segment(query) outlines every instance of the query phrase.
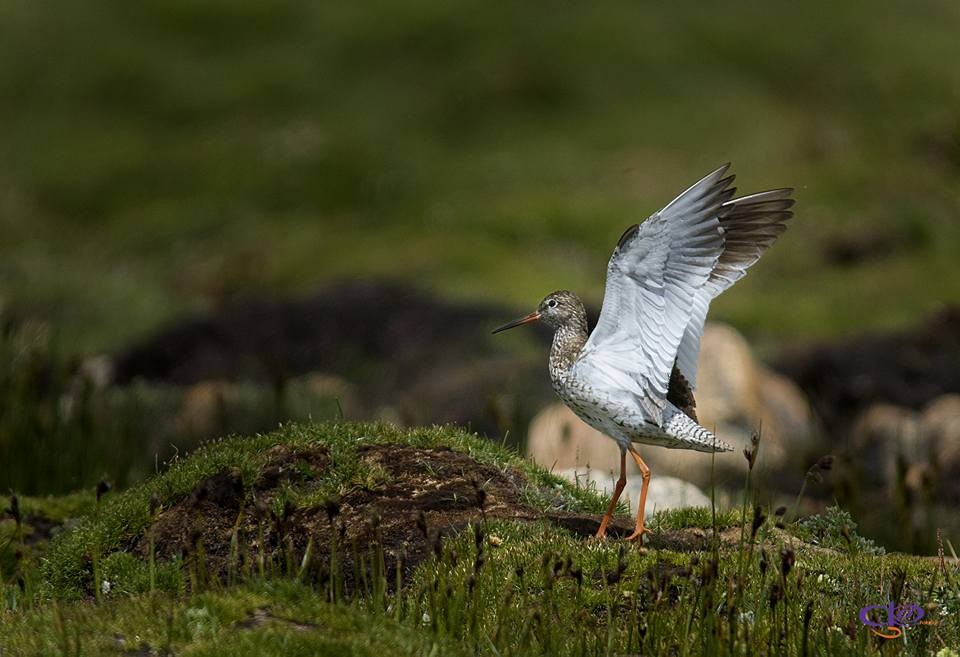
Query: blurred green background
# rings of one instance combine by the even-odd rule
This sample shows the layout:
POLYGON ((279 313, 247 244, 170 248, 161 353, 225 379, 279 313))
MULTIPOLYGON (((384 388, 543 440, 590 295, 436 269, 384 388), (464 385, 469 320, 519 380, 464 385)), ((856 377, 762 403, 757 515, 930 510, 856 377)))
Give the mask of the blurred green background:
MULTIPOLYGON (((904 327, 960 299, 960 45, 960 4, 949 0, 861 3, 535 3, 410 1, 359 3, 211 0, 51 2, 0 0, 0 317, 7 333, 0 351, 0 486, 36 492, 69 490, 106 473, 121 485, 145 474, 175 451, 183 424, 160 416, 179 403, 168 389, 111 391, 105 398, 77 385, 72 373, 84 355, 117 352, 170 324, 244 298, 298 298, 332 280, 372 277, 407 281, 453 303, 529 308, 551 289, 570 288, 599 306, 607 256, 624 227, 649 215, 718 164, 732 160, 742 193, 785 185, 796 187, 796 214, 789 231, 743 282, 713 305, 711 317, 733 323, 766 356, 794 343, 904 327)), ((263 412, 241 428, 252 431, 285 416, 293 402, 279 383, 275 391, 232 390, 263 412)), ((342 412, 332 403, 299 402, 306 382, 293 395, 299 416, 327 417, 342 412)))
POLYGON ((956 265, 960 244, 960 46, 960 6, 953 2, 671 4, 651 3, 476 3, 427 1, 352 3, 198 1, 49 3, 0 1, 0 297, 8 311, 49 320, 68 352, 110 350, 188 312, 205 309, 237 294, 300 294, 335 276, 376 273, 404 277, 449 296, 531 305, 552 289, 570 287, 597 303, 602 295, 604 262, 624 226, 647 216, 700 176, 725 161, 733 161, 743 192, 784 184, 797 187, 797 218, 788 234, 750 277, 716 303, 713 313, 757 338, 783 340, 902 325, 960 294, 956 265), (854 266, 839 266, 826 257, 832 243, 862 239, 874 235, 889 249, 854 266))

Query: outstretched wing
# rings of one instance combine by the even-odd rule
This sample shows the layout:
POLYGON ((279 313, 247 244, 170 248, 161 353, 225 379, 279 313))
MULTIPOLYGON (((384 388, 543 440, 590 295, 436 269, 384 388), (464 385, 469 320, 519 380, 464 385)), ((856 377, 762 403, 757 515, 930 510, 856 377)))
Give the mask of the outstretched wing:
POLYGON ((670 375, 683 335, 690 321, 697 292, 709 279, 723 252, 724 240, 720 224, 721 207, 734 196, 735 189, 729 187, 734 177, 724 177, 728 163, 706 176, 640 225, 629 228, 621 238, 608 264, 605 295, 599 320, 574 367, 579 375, 614 396, 630 395, 650 421, 661 422, 670 375))
POLYGON ((790 196, 793 191, 790 187, 757 193, 725 202, 721 207, 719 219, 724 239, 723 251, 705 284, 699 288, 693 300, 691 317, 685 329, 677 354, 677 367, 691 389, 695 388, 699 353, 704 324, 710 301, 728 288, 745 275, 747 271, 786 229, 786 222, 793 214, 790 209, 795 202, 790 196))

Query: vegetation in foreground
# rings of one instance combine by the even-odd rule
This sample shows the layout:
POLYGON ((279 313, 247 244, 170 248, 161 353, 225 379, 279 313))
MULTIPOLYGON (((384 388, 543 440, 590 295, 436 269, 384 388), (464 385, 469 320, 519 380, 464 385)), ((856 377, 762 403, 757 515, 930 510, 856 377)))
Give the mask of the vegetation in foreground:
MULTIPOLYGON (((78 527, 62 532, 41 553, 7 560, 3 577, 2 643, 7 654, 397 654, 504 655, 725 654, 812 655, 947 654, 960 643, 960 591, 956 561, 880 554, 858 538, 847 517, 837 511, 797 527, 784 510, 753 507, 749 488, 742 508, 725 511, 686 510, 659 515, 650 523, 657 528, 647 547, 588 540, 582 519, 593 529, 601 502, 591 491, 576 490, 491 443, 449 427, 406 431, 386 426, 342 424, 289 426, 273 434, 213 442, 141 486, 116 495, 104 490, 67 501, 24 500, 19 518, 25 525, 48 504, 69 511, 91 510, 78 527), (245 496, 255 497, 273 456, 283 451, 297 476, 262 496, 270 505, 260 540, 244 540, 242 531, 226 532, 222 539, 235 552, 222 575, 209 576, 219 547, 210 535, 166 559, 135 547, 202 489, 219 499, 207 484, 226 469, 238 473, 245 496), (369 446, 418 452, 434 468, 428 456, 449 453, 462 468, 485 467, 517 475, 518 507, 536 512, 508 518, 500 489, 477 482, 467 499, 453 499, 445 486, 457 473, 436 476, 430 506, 416 514, 415 535, 403 544, 391 543, 383 513, 420 502, 428 492, 420 479, 408 490, 410 472, 372 466, 363 456, 369 446), (889 602, 922 607, 925 622, 904 626, 897 639, 881 638, 860 621, 860 608, 889 602), (330 528, 322 545, 283 540, 283 510, 295 514, 319 508, 330 528), (365 510, 375 541, 351 542, 352 500, 379 492, 365 510), (330 466, 309 471, 292 454, 328 453, 330 466), (428 548, 415 568, 401 566, 419 544, 428 548), (447 524, 453 513, 467 513, 460 525, 447 524)), ((5 553, 27 542, 21 532, 8 520, 0 527, 5 553)), ((201 530, 209 514, 192 518, 201 530)))

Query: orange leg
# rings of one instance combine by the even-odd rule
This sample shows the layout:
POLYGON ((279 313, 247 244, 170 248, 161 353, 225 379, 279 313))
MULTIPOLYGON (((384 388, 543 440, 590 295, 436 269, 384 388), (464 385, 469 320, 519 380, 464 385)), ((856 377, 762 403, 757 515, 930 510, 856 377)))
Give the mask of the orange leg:
POLYGON ((636 448, 631 445, 629 448, 631 454, 641 472, 642 482, 641 492, 636 523, 636 528, 633 534, 626 538, 627 541, 642 540, 643 534, 649 532, 644 525, 645 506, 650 476, 650 469, 641 458, 636 448))
POLYGON ((621 452, 620 476, 615 485, 614 492, 607 510, 602 520, 599 528, 596 534, 596 538, 604 538, 606 530, 616 508, 617 503, 626 483, 626 452, 621 452))

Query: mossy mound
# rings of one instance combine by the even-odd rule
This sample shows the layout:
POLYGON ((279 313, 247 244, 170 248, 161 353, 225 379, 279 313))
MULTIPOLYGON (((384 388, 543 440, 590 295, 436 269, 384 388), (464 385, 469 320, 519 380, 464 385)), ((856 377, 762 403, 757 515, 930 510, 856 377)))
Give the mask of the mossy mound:
POLYGON ((213 441, 144 484, 113 497, 105 496, 102 506, 74 531, 54 542, 42 569, 47 590, 56 596, 76 597, 95 593, 95 580, 105 579, 132 592, 157 585, 177 590, 196 583, 196 578, 226 581, 294 560, 303 571, 322 567, 335 544, 347 557, 346 572, 352 572, 352 560, 373 543, 382 546, 392 582, 399 564, 406 578, 427 553, 438 531, 452 533, 481 518, 535 519, 549 512, 566 524, 596 527, 594 519, 575 514, 600 511, 604 503, 590 491, 577 489, 495 444, 454 428, 403 430, 387 425, 332 423, 315 425, 290 425, 270 434, 213 441))

